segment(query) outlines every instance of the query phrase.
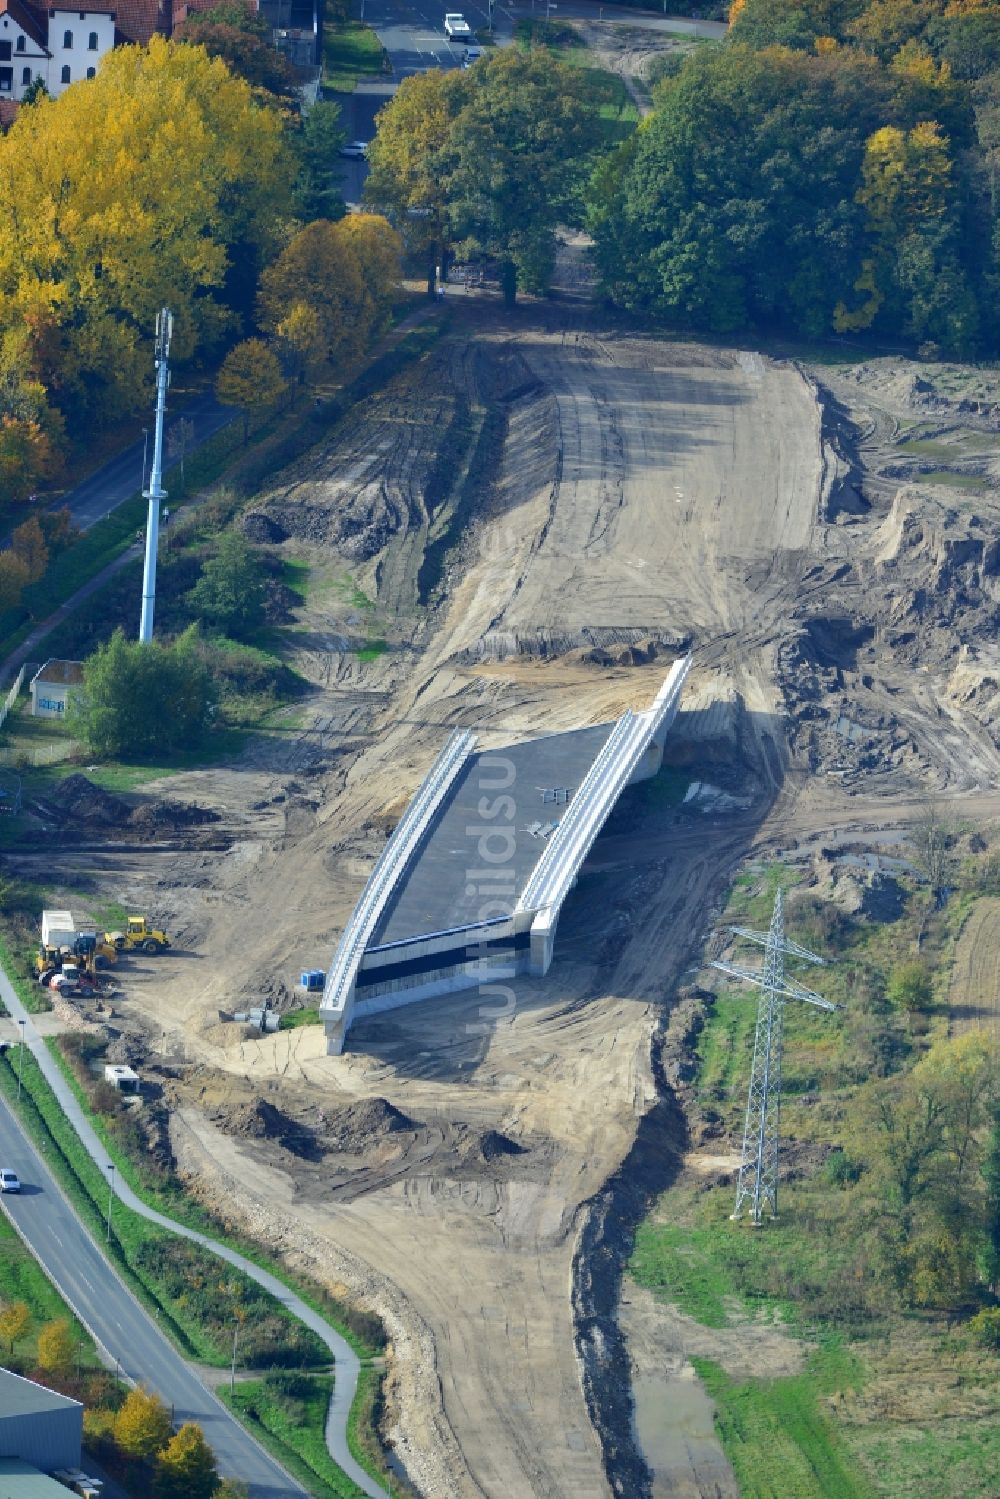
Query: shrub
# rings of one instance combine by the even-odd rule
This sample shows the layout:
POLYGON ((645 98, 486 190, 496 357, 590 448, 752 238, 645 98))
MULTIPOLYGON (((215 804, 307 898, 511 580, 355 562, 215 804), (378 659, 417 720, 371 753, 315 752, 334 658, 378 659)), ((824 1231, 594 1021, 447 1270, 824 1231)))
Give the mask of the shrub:
POLYGON ((824 1173, 829 1183, 842 1189, 859 1181, 863 1169, 860 1163, 855 1161, 841 1149, 833 1151, 824 1164, 824 1173))
POLYGON ((969 1329, 978 1346, 1000 1353, 1000 1308, 984 1308, 970 1320, 969 1329))
POLYGON ((893 1006, 908 1012, 926 1009, 932 1002, 933 994, 931 975, 926 965, 917 959, 897 965, 892 971, 887 988, 887 995, 893 1006))

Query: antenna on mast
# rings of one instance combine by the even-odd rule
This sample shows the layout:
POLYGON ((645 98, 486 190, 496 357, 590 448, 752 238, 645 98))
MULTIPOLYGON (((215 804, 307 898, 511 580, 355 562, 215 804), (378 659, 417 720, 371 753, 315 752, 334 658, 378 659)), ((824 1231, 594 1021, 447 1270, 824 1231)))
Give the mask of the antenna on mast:
POLYGON ((173 324, 172 312, 164 307, 157 316, 155 349, 156 395, 154 445, 149 485, 143 496, 148 499, 148 508, 142 601, 139 638, 143 644, 152 641, 155 601, 156 569, 160 512, 160 502, 168 496, 162 486, 163 427, 167 392, 170 380, 168 360, 173 324))
POLYGON ((770 928, 766 934, 741 927, 730 927, 732 933, 766 948, 763 971, 749 970, 717 959, 710 964, 713 968, 759 987, 760 993, 736 1198, 732 1219, 737 1221, 748 1207, 752 1224, 759 1227, 765 1207, 769 1207, 772 1220, 778 1213, 779 1130, 784 1007, 786 998, 794 998, 829 1012, 843 1008, 784 976, 785 955, 825 967, 825 960, 784 937, 783 892, 777 889, 770 928))

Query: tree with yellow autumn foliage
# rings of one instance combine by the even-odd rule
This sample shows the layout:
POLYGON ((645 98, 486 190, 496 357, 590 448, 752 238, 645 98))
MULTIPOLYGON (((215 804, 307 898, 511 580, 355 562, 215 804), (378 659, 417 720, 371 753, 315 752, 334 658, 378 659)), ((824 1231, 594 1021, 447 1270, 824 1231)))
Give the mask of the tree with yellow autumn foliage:
POLYGON ((113 1431, 116 1444, 131 1457, 150 1460, 165 1447, 171 1438, 171 1424, 169 1412, 161 1399, 140 1386, 131 1390, 115 1417, 113 1431))
POLYGON ((24 328, 31 365, 74 425, 107 419, 146 403, 151 367, 149 344, 156 311, 169 304, 175 313, 174 356, 179 360, 211 349, 235 324, 225 284, 232 259, 269 251, 288 197, 291 172, 282 123, 274 111, 256 103, 248 85, 200 48, 173 44, 154 34, 147 48, 122 47, 107 55, 96 78, 21 113, 0 144, 0 330, 24 328))
POLYGON ((383 219, 364 214, 353 228, 353 216, 336 222, 316 221, 297 234, 262 276, 259 297, 259 320, 263 328, 286 341, 295 328, 298 352, 313 364, 342 365, 356 359, 382 327, 399 283, 401 246, 398 236, 383 219))
POLYGON ((37 1355, 38 1365, 41 1370, 56 1375, 64 1375, 69 1373, 72 1367, 74 1352, 74 1345, 69 1321, 65 1318, 57 1318, 44 1325, 38 1335, 37 1355))

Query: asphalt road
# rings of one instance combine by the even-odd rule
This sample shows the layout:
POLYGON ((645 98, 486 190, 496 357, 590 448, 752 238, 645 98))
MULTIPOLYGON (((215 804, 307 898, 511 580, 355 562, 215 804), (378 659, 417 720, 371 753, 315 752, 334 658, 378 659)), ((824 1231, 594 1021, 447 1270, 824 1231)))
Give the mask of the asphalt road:
POLYGON ((194 1421, 201 1426, 224 1475, 240 1478, 249 1484, 253 1499, 297 1499, 306 1492, 279 1467, 208 1391, 120 1280, 91 1238, 5 1103, 0 1102, 0 1162, 16 1171, 24 1186, 21 1195, 4 1194, 0 1199, 9 1216, 62 1294, 109 1356, 129 1378, 156 1391, 173 1409, 175 1422, 194 1421))
MULTIPOLYGON (((140 490, 143 482, 144 440, 139 440, 123 450, 103 465, 96 473, 63 496, 54 508, 68 506, 77 525, 86 530, 140 490)), ((168 454, 164 469, 165 476, 177 465, 178 460, 169 457, 170 432, 182 418, 192 423, 193 431, 188 447, 188 454, 236 417, 232 408, 223 407, 210 395, 205 395, 168 418, 165 425, 165 440, 168 454)), ((150 431, 148 461, 152 456, 152 432, 154 416, 151 403, 149 414, 150 431)))

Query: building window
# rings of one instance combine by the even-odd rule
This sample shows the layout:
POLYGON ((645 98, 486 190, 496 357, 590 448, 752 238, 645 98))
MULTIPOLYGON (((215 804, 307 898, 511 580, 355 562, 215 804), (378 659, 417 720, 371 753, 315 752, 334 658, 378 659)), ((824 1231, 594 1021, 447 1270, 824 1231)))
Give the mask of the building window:
POLYGON ((64 33, 63 45, 64 49, 71 49, 73 46, 73 34, 71 30, 66 30, 64 33))
POLYGON ((0 60, 5 61, 10 61, 12 54, 12 45, 10 41, 0 41, 0 60))
POLYGON ((89 33, 88 46, 88 50, 98 50, 98 34, 95 30, 89 33))
POLYGON ((93 67, 88 67, 86 74, 87 79, 92 79, 96 77, 96 69, 93 67))
POLYGON ((18 35, 16 42, 16 50, 19 52, 24 52, 26 44, 24 35, 18 35))
POLYGON ((13 70, 10 68, 0 68, 0 94, 5 93, 11 93, 13 89, 13 70))
POLYGON ((26 87, 30 85, 32 80, 32 71, 29 65, 22 70, 22 86, 26 87))
POLYGON ((71 81, 71 68, 67 65, 63 65, 61 72, 61 84, 69 84, 71 81))

